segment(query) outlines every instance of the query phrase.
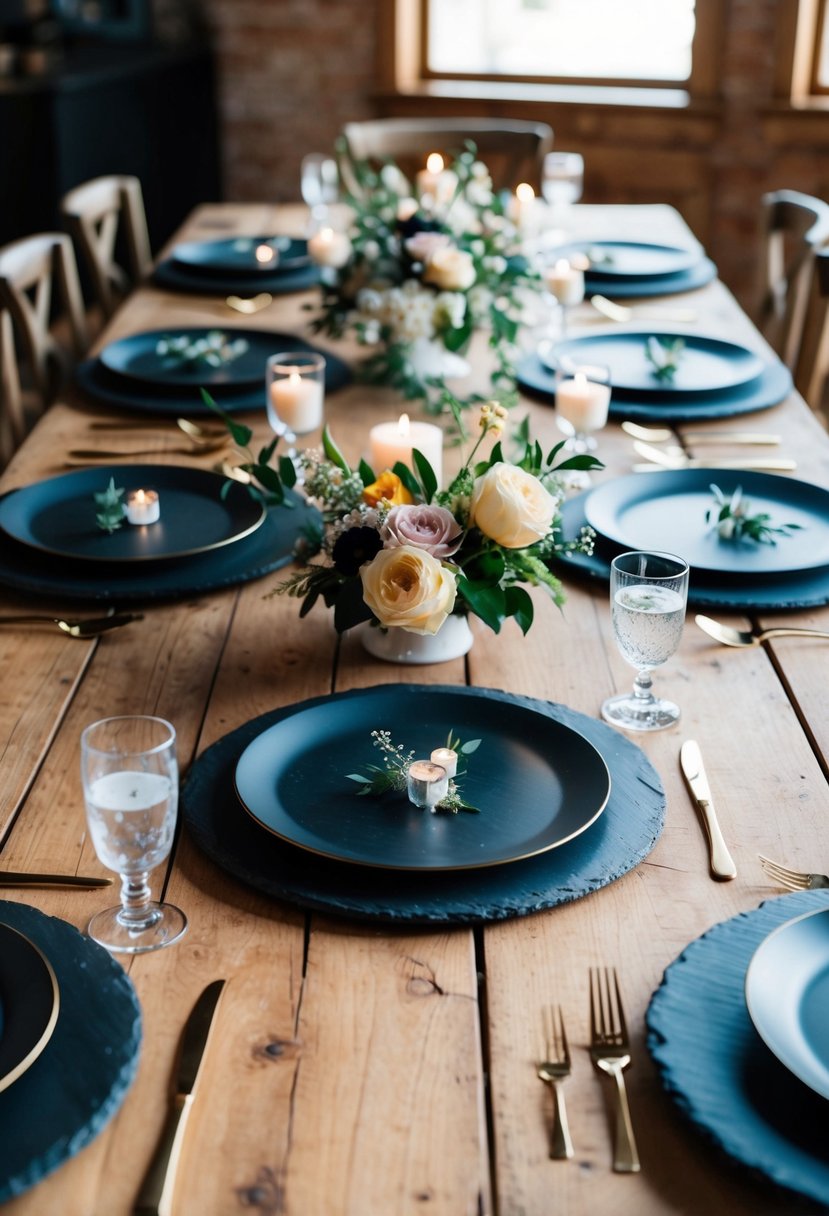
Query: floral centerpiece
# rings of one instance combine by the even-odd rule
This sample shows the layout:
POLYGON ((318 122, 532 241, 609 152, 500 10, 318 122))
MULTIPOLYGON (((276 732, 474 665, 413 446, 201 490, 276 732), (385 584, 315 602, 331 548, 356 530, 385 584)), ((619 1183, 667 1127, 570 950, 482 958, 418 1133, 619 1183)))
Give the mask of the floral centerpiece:
POLYGON ((519 234, 492 185, 486 166, 479 162, 470 143, 449 168, 431 176, 430 187, 416 198, 411 184, 396 165, 388 163, 376 172, 363 161, 353 165, 356 189, 346 197, 354 216, 348 233, 320 232, 309 241, 309 253, 326 270, 322 291, 322 310, 312 323, 312 329, 338 338, 351 329, 361 344, 375 349, 362 366, 368 381, 392 384, 408 398, 425 398, 431 413, 441 410, 438 394, 429 391, 453 373, 438 352, 463 353, 476 329, 487 326, 497 363, 492 376, 493 395, 514 390, 515 345, 522 316, 521 291, 540 288, 539 278, 520 251, 519 234))
MULTIPOLYGON (((564 494, 557 474, 564 469, 603 467, 592 456, 577 455, 556 464, 561 442, 545 458, 538 443, 527 441, 521 459, 513 463, 505 458, 499 438, 506 412, 500 404, 487 402, 480 410, 480 435, 467 459, 446 490, 439 489, 431 465, 417 449, 413 454, 414 472, 401 462, 378 474, 363 461, 357 470, 350 468, 326 430, 323 449, 300 453, 305 493, 320 506, 324 526, 315 546, 325 560, 309 561, 275 590, 302 599, 301 615, 307 614, 319 599, 334 610, 334 626, 341 632, 363 622, 422 635, 436 635, 451 614, 475 614, 497 633, 505 619, 513 617, 525 634, 533 622, 533 602, 524 585, 542 586, 558 605, 564 601, 563 589, 551 566, 556 553, 566 550, 592 551, 593 532, 586 528, 574 542, 562 542, 559 509, 564 494), (497 439, 488 458, 474 460, 485 436, 497 439)), ((456 400, 447 395, 455 414, 460 408, 456 400)))

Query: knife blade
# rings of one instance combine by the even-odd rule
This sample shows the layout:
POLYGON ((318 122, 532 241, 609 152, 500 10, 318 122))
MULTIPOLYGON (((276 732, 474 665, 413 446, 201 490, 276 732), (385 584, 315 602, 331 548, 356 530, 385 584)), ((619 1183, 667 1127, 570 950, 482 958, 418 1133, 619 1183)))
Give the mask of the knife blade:
POLYGON ((200 1065, 208 1042, 216 1010, 226 980, 220 979, 209 984, 200 995, 187 1019, 182 1035, 175 1073, 173 1093, 164 1126, 152 1160, 133 1208, 133 1216, 171 1216, 176 1174, 190 1110, 194 1100, 200 1065))
POLYGON ((687 740, 681 745, 680 760, 682 770, 703 822, 709 846, 709 863, 712 876, 721 880, 729 880, 736 877, 737 871, 722 834, 714 807, 710 787, 698 743, 694 740, 687 740))
POLYGON ((76 875, 68 875, 33 873, 9 871, 0 871, 0 887, 9 886, 19 886, 23 887, 36 886, 47 886, 93 888, 99 888, 112 885, 113 879, 106 877, 96 877, 76 875))
POLYGON ((633 446, 638 454, 664 468, 674 470, 688 468, 702 468, 745 469, 784 472, 794 472, 797 466, 794 460, 786 458, 718 458, 712 459, 700 457, 674 458, 659 448, 640 440, 633 440, 633 446))

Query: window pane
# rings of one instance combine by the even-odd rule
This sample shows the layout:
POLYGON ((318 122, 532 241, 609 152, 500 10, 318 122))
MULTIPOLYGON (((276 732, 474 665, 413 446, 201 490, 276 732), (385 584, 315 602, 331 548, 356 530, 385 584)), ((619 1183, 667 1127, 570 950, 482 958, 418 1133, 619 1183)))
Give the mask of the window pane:
POLYGON ((816 75, 817 85, 821 88, 829 88, 829 21, 825 12, 821 29, 821 39, 820 44, 817 48, 817 71, 816 75))
POLYGON ((678 82, 689 79, 691 66, 691 45, 695 27, 694 0, 635 0, 635 4, 617 0, 430 0, 428 62, 431 71, 489 75, 643 79, 678 82))

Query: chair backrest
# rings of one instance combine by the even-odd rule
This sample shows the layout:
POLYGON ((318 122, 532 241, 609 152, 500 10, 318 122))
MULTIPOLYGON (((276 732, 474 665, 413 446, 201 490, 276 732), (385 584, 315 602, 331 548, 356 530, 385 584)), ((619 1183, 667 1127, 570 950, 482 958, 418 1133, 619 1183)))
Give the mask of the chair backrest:
POLYGON ((38 412, 51 402, 64 380, 70 361, 68 354, 55 338, 53 331, 53 299, 58 299, 71 331, 72 346, 76 356, 81 358, 87 347, 87 330, 75 256, 70 238, 65 233, 43 233, 19 240, 0 248, 0 315, 4 316, 0 346, 3 360, 2 385, 4 392, 1 406, 21 439, 24 427, 19 387, 20 377, 15 352, 18 348, 26 359, 37 398, 38 412))
POLYGON ((795 386, 813 410, 821 414, 825 423, 829 423, 829 401, 827 397, 827 384, 829 380, 829 249, 815 253, 813 269, 801 344, 794 374, 795 386))
POLYGON ((353 174, 349 174, 348 161, 367 161, 377 164, 392 159, 410 179, 422 168, 429 153, 438 152, 450 159, 464 149, 465 141, 470 140, 475 144, 480 157, 488 166, 496 189, 513 189, 522 181, 527 181, 538 193, 540 189, 543 158, 553 145, 553 130, 546 124, 526 121, 479 118, 391 119, 346 123, 342 132, 348 153, 341 161, 341 172, 349 189, 353 184, 353 174))
POLYGON ((761 305, 758 321, 764 335, 787 365, 794 370, 798 357, 810 288, 814 254, 829 241, 829 206, 821 200, 795 191, 779 190, 763 196, 763 206, 765 230, 761 305))
POLYGON ((94 294, 106 318, 110 317, 130 285, 140 282, 153 267, 142 192, 139 180, 133 176, 114 175, 94 179, 75 188, 63 197, 61 209, 65 224, 78 246, 91 279, 94 294), (116 262, 116 240, 120 229, 123 233, 126 245, 129 274, 116 262))

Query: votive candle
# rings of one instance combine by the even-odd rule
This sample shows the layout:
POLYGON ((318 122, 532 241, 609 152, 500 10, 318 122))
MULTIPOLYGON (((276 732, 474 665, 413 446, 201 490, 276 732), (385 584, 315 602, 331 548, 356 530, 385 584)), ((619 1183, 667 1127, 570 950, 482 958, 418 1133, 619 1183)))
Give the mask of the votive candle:
POLYGON ((601 429, 606 424, 611 393, 611 387, 607 384, 590 381, 584 373, 576 371, 572 378, 562 380, 556 387, 556 411, 571 425, 578 434, 587 433, 601 429))
POLYGON ((428 423, 410 420, 408 415, 403 413, 397 422, 380 423, 371 428, 369 435, 370 464, 377 473, 390 469, 399 461, 410 469, 414 469, 413 449, 417 448, 428 460, 435 474, 439 488, 442 483, 443 430, 439 427, 428 423))
POLYGON ((575 267, 566 259, 558 259, 553 267, 547 269, 544 273, 544 279, 546 287, 562 307, 582 303, 585 290, 584 271, 575 267))
POLYGON ((409 799, 416 807, 432 809, 447 795, 449 779, 445 768, 428 760, 423 759, 412 762, 407 773, 407 791, 409 799))
POLYGON ((455 778, 457 772, 458 758, 457 752, 450 748, 446 747, 442 747, 432 751, 431 756, 431 762, 444 768, 450 780, 455 778))
POLYGON ((133 525, 147 525, 157 522, 160 517, 160 501, 158 493, 151 489, 140 488, 126 495, 125 513, 128 522, 133 525))
POLYGON ((271 356, 267 365, 267 394, 266 403, 272 428, 279 433, 286 429, 296 435, 306 434, 320 428, 323 419, 324 383, 325 359, 318 354, 287 353, 271 356))

